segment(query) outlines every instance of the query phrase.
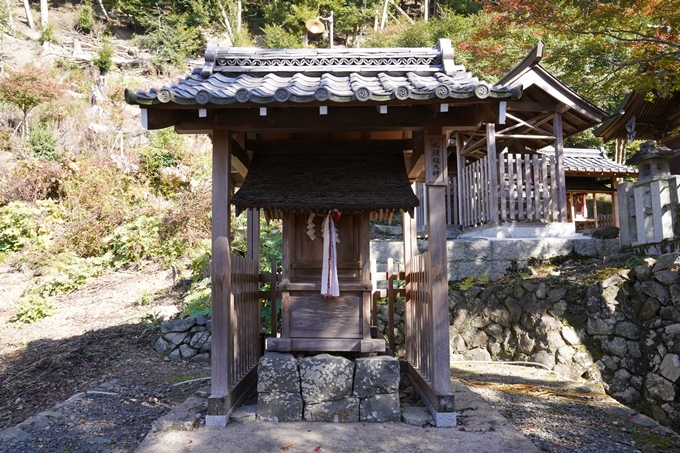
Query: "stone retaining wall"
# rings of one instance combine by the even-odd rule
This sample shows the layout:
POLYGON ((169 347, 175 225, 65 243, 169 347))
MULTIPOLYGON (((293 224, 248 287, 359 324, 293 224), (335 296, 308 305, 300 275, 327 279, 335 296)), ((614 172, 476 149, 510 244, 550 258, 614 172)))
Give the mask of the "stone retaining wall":
POLYGON ((353 361, 342 357, 324 354, 296 359, 290 354, 267 352, 260 360, 258 368, 258 419, 276 422, 296 421, 329 422, 399 422, 401 418, 398 390, 400 376, 398 359, 386 356, 359 358, 353 361))
POLYGON ((198 317, 175 320, 160 324, 160 328, 162 335, 156 342, 154 347, 157 352, 168 357, 172 360, 178 361, 182 360, 191 362, 210 363, 211 335, 211 320, 200 314, 198 317))
MULTIPOLYGON (((499 285, 478 283, 464 291, 449 290, 450 328, 450 344, 453 360, 535 361, 543 364, 555 372, 574 379, 599 383, 613 397, 650 415, 660 422, 680 431, 680 257, 677 253, 660 256, 657 261, 650 257, 632 270, 612 270, 612 276, 586 287, 579 281, 556 278, 518 280, 514 283, 499 285)), ((403 308, 397 303, 395 321, 396 352, 403 351, 403 308)), ((378 324, 386 339, 387 310, 382 306, 378 324)))

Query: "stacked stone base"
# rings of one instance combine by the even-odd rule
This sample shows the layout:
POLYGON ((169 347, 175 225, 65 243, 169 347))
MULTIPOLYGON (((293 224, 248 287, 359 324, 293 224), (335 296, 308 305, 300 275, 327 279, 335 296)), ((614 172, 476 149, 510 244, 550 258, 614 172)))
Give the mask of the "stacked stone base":
POLYGON ((359 358, 354 361, 341 357, 325 354, 297 359, 290 354, 267 352, 260 360, 258 371, 258 418, 266 421, 281 422, 298 421, 327 422, 399 422, 401 418, 398 390, 400 377, 398 360, 387 356, 359 358))

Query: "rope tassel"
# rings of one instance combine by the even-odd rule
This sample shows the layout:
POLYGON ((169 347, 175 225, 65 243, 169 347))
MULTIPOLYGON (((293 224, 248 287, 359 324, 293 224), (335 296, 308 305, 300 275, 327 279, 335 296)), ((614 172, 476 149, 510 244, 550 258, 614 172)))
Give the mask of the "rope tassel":
POLYGON ((340 213, 336 210, 332 210, 325 218, 322 225, 322 233, 324 241, 322 268, 321 294, 325 297, 336 297, 340 295, 339 290, 337 267, 337 244, 339 240, 335 224, 340 220, 340 213))

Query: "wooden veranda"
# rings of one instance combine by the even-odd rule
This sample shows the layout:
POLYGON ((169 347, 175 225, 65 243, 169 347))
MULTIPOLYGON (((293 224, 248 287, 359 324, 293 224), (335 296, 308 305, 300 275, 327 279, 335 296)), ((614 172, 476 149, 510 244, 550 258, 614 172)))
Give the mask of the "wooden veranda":
POLYGON ((447 144, 459 133, 472 134, 482 126, 491 130, 505 112, 506 105, 522 98, 522 84, 516 83, 493 86, 474 77, 454 61, 450 40, 442 39, 437 48, 403 49, 255 49, 207 47, 204 66, 173 85, 147 91, 126 91, 126 102, 142 107, 142 123, 147 130, 173 127, 180 133, 210 133, 213 143, 212 379, 208 424, 224 425, 231 410, 255 383, 259 334, 257 326, 258 288, 258 220, 260 215, 283 219, 283 272, 279 288, 283 301, 281 333, 266 340, 268 349, 282 351, 352 351, 363 353, 384 350, 384 340, 370 337, 372 313, 368 232, 369 218, 390 217, 395 211, 403 210, 406 345, 409 375, 441 424, 454 409, 449 372, 448 312, 445 201, 448 177, 447 144), (306 232, 320 229, 320 218, 333 209, 340 210, 338 262, 340 296, 324 299, 318 294, 322 250, 306 232), (418 255, 413 208, 418 204, 409 183, 418 179, 426 184, 429 252, 418 255), (230 252, 230 206, 233 200, 238 210, 248 212, 249 249, 247 258, 234 258, 230 252), (235 195, 234 181, 244 181, 235 195))

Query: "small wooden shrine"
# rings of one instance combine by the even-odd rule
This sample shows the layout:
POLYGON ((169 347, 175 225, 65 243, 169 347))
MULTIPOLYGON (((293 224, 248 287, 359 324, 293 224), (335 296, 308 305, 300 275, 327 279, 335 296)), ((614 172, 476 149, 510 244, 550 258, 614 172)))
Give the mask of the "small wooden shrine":
POLYGON ((522 84, 493 85, 477 79, 454 62, 450 40, 442 38, 436 48, 366 49, 270 49, 220 48, 215 44, 208 45, 203 66, 172 85, 146 91, 126 91, 126 102, 141 107, 143 127, 151 130, 173 126, 179 133, 208 133, 213 141, 212 379, 207 424, 224 425, 233 407, 246 396, 255 383, 259 349, 258 221, 260 213, 283 221, 282 331, 279 336, 267 339, 266 349, 280 351, 354 351, 362 353, 385 350, 384 340, 371 337, 369 218, 388 218, 394 211, 403 210, 404 240, 406 355, 409 376, 441 426, 455 410, 450 389, 445 200, 447 173, 447 146, 453 132, 479 129, 481 125, 498 123, 507 103, 522 98, 522 84), (418 203, 409 183, 414 180, 424 181, 427 190, 429 252, 418 255, 412 210, 418 203), (230 254, 230 204, 248 212, 249 250, 246 259, 230 254), (333 268, 338 282, 328 287, 327 271, 333 268), (336 266, 324 266, 330 255, 336 266), (333 236, 327 243, 321 230, 333 236), (235 193, 235 182, 242 185, 235 193))

